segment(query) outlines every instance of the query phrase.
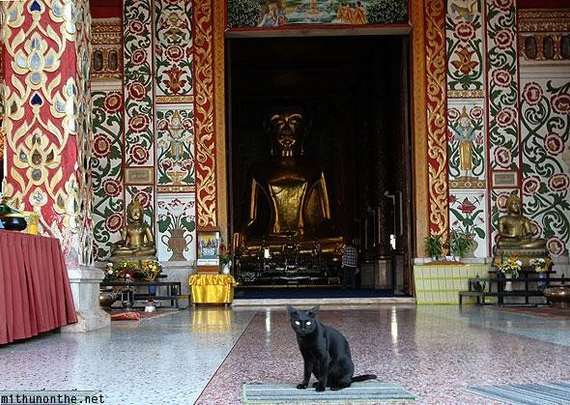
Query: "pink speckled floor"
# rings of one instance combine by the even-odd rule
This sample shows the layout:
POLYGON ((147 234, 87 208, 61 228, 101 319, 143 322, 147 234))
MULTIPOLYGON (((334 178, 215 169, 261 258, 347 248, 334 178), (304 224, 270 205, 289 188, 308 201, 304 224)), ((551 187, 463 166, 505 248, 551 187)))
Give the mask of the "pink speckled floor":
MULTIPOLYGON (((103 396, 105 405, 123 405, 235 405, 242 404, 242 383, 298 384, 302 377, 302 359, 284 307, 264 308, 241 308, 217 306, 196 306, 161 317, 139 321, 112 322, 111 327, 86 333, 47 333, 35 338, 0 347, 0 394, 4 395, 6 390, 21 394, 33 390, 67 392, 75 390, 90 390, 103 396)), ((336 307, 324 305, 319 315, 320 320, 339 329, 349 340, 357 373, 376 373, 381 380, 398 385, 421 397, 422 404, 494 404, 499 402, 465 391, 465 387, 514 383, 536 383, 570 381, 569 353, 570 339, 570 320, 533 316, 499 310, 490 306, 417 306, 410 304, 371 304, 336 307)))
MULTIPOLYGON (((501 403, 464 391, 469 386, 570 380, 570 369, 568 361, 568 345, 570 341, 570 322, 566 320, 539 318, 500 312, 492 308, 445 306, 418 307, 414 306, 379 306, 354 309, 322 309, 319 315, 320 321, 333 326, 342 332, 350 343, 357 374, 376 373, 379 379, 397 384, 421 397, 421 404, 486 404, 501 403)), ((242 383, 299 383, 302 378, 302 359, 284 307, 258 311, 236 344, 197 400, 196 404, 240 404, 242 396, 242 383)))

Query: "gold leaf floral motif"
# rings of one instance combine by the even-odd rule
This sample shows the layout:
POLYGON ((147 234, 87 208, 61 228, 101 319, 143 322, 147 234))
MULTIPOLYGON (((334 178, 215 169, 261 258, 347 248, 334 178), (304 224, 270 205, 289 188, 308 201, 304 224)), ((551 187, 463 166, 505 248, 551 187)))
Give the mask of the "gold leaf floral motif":
POLYGON ((195 42, 196 53, 195 94, 195 134, 197 142, 196 154, 197 218, 199 226, 217 226, 216 205, 215 148, 213 98, 214 94, 212 69, 213 63, 211 11, 211 1, 198 2, 194 10, 195 42))
POLYGON ((446 78, 445 65, 445 48, 444 43, 445 25, 444 4, 443 0, 427 0, 426 5, 426 64, 428 99, 427 111, 428 115, 428 151, 429 157, 428 161, 429 201, 429 226, 433 234, 442 235, 446 233, 448 228, 448 199, 447 168, 445 163, 447 159, 446 128, 447 127, 445 110, 446 106, 445 93, 446 78))

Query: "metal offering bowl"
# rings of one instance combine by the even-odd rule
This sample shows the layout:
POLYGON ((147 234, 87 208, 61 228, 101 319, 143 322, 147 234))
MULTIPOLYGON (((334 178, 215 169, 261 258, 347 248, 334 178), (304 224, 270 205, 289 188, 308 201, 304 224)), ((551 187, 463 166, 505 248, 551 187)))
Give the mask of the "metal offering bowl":
POLYGON ((27 226, 27 223, 24 217, 20 214, 10 213, 11 214, 6 214, 2 217, 2 221, 5 229, 9 230, 20 231, 24 230, 27 226))

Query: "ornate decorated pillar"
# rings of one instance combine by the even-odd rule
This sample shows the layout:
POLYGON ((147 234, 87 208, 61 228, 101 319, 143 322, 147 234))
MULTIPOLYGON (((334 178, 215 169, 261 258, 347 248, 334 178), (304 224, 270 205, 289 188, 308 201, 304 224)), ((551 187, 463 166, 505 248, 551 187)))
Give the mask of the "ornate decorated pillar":
POLYGON ((217 212, 217 189, 216 176, 217 172, 216 161, 216 141, 214 99, 214 56, 213 41, 214 37, 213 16, 213 1, 193 1, 194 57, 195 102, 194 106, 196 154, 196 210, 197 226, 202 227, 218 227, 217 212))
POLYGON ((63 1, 34 0, 23 2, 1 2, 4 19, 2 26, 2 41, 4 45, 5 103, 6 108, 3 129, 5 134, 6 184, 5 194, 19 210, 34 211, 40 214, 40 232, 45 235, 60 238, 72 286, 75 302, 81 322, 72 329, 85 330, 103 326, 109 323, 98 307, 98 284, 103 275, 101 271, 88 267, 92 262, 91 178, 90 173, 91 135, 89 71, 90 57, 90 15, 87 0, 63 1))

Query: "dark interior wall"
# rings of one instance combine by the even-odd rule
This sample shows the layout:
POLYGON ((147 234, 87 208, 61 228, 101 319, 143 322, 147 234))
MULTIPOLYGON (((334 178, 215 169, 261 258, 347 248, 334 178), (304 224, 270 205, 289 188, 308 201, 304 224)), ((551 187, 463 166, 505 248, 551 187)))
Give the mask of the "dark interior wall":
MULTIPOLYGON (((362 237, 363 219, 369 211, 379 209, 381 213, 380 220, 388 227, 392 222, 390 209, 383 192, 401 189, 406 170, 401 167, 408 160, 402 147, 406 136, 404 118, 406 98, 401 93, 407 70, 402 57, 405 39, 401 37, 357 36, 353 37, 237 38, 228 40, 228 85, 230 169, 229 177, 231 181, 230 211, 235 232, 246 220, 249 198, 249 170, 252 165, 268 157, 269 145, 263 123, 272 107, 292 105, 301 106, 312 123, 306 143, 306 155, 319 162, 325 171, 333 216, 337 234, 362 237)), ((370 240, 386 238, 385 232, 369 226, 370 240)))

